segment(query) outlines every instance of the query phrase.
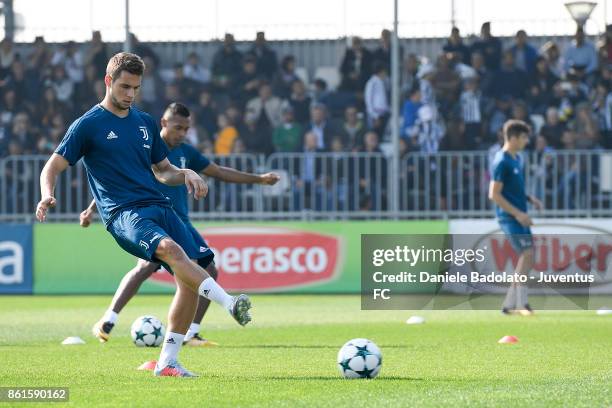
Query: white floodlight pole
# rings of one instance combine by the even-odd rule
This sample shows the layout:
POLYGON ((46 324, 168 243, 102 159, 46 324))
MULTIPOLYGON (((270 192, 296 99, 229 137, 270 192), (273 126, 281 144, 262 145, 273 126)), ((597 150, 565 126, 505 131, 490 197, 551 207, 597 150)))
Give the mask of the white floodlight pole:
POLYGON ((125 0, 125 32, 124 51, 127 52, 132 52, 132 48, 130 32, 129 6, 129 0, 125 0))

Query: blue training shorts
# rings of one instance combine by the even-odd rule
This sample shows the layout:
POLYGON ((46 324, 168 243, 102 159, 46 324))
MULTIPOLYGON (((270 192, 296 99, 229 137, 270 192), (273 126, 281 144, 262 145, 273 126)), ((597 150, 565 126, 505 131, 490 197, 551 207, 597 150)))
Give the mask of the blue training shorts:
POLYGON ((500 219, 499 224, 514 250, 519 254, 533 247, 533 237, 530 228, 522 225, 515 219, 500 219))
POLYGON ((124 209, 115 216, 107 227, 108 230, 122 248, 129 253, 139 258, 162 264, 167 267, 163 262, 155 257, 155 252, 161 239, 168 237, 177 243, 185 252, 190 259, 209 258, 208 264, 212 260, 214 255, 201 236, 191 224, 187 225, 183 222, 172 208, 162 206, 152 205, 141 207, 135 207, 124 209))

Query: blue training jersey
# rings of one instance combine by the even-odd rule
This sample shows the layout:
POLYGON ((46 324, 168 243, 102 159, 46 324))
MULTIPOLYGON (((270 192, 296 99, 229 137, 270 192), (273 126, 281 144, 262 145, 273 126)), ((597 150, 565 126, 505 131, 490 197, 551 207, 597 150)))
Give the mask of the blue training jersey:
MULTIPOLYGON (((492 176, 494 181, 503 183, 501 194, 505 199, 515 207, 524 212, 527 212, 527 196, 525 192, 524 171, 524 165, 522 157, 518 153, 515 159, 511 154, 501 149, 495 156, 492 167, 492 176)), ((508 213, 500 207, 496 205, 496 214, 499 219, 515 219, 512 215, 508 213)))
POLYGON ((107 226, 114 216, 121 210, 128 207, 154 205, 172 206, 159 190, 151 165, 161 161, 168 156, 168 149, 159 134, 159 129, 151 116, 132 107, 125 118, 121 118, 105 109, 100 105, 96 105, 71 124, 66 134, 55 152, 65 158, 73 166, 82 158, 87 172, 90 188, 95 199, 100 216, 107 226))
MULTIPOLYGON (((183 143, 170 151, 167 157, 172 164, 179 168, 187 168, 199 173, 209 165, 210 161, 192 146, 185 143, 183 143)), ((167 199, 169 199, 175 211, 179 217, 185 221, 188 221, 188 197, 186 185, 170 186, 157 182, 157 187, 167 199)))

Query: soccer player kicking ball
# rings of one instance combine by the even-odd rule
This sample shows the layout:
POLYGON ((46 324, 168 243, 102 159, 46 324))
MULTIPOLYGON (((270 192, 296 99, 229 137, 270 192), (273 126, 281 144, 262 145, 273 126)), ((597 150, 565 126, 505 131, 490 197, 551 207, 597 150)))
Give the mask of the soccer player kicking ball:
POLYGON ((221 304, 241 326, 252 320, 249 313, 251 302, 246 295, 230 296, 193 260, 208 256, 208 263, 215 257, 210 249, 198 246, 188 228, 175 213, 169 202, 158 189, 154 179, 168 185, 185 185, 188 192, 198 199, 207 195, 207 186, 200 176, 192 170, 178 168, 169 162, 167 149, 151 116, 131 107, 140 87, 145 66, 141 58, 134 54, 121 52, 113 56, 108 63, 105 77, 106 93, 102 101, 72 123, 60 144, 45 165, 40 175, 41 199, 36 208, 36 216, 39 221, 45 221, 48 210, 56 205, 54 194, 57 176, 70 165, 75 165, 82 157, 86 169, 91 190, 101 217, 107 229, 122 248, 134 256, 162 264, 174 272, 177 285, 175 296, 169 310, 168 329, 154 375, 159 376, 190 377, 195 376, 178 363, 177 356, 188 328, 193 319, 199 295, 221 304))
MULTIPOLYGON (((537 209, 542 208, 542 203, 536 198, 525 193, 524 172, 524 163, 519 153, 524 149, 529 142, 530 127, 524 122, 519 120, 509 120, 503 125, 504 144, 502 149, 496 154, 492 168, 492 178, 489 189, 489 197, 496 205, 496 213, 500 227, 507 237, 519 257, 514 276, 528 275, 533 266, 534 260, 533 240, 530 228, 533 223, 527 212, 527 204, 528 200, 537 209)), ((522 315, 532 315, 533 311, 528 302, 527 286, 519 282, 513 282, 508 291, 502 307, 503 314, 518 313, 522 315)))
MULTIPOLYGON (((237 183, 275 185, 280 177, 274 173, 269 173, 258 175, 241 172, 231 168, 216 165, 210 161, 189 144, 183 143, 187 132, 190 126, 190 113, 187 107, 179 103, 173 103, 166 108, 161 121, 161 130, 160 135, 163 141, 169 149, 168 160, 178 168, 188 168, 194 171, 226 182, 237 183)), ((111 302, 110 306, 100 321, 93 326, 93 333, 101 342, 105 342, 109 339, 110 333, 116 323, 119 313, 137 292, 143 282, 161 267, 160 263, 139 259, 135 267, 124 276, 111 302)), ((188 194, 185 186, 170 186, 158 182, 157 187, 170 201, 175 211, 187 227, 191 234, 197 246, 207 248, 207 243, 192 225, 188 216, 188 194)), ((205 347, 218 345, 214 342, 203 338, 199 334, 200 324, 210 304, 210 300, 200 295, 195 315, 183 342, 184 345, 205 347)), ((80 214, 80 226, 89 227, 96 208, 95 199, 87 209, 80 214)), ((218 273, 213 260, 209 262, 209 257, 205 256, 196 260, 208 273, 216 281, 218 273)))

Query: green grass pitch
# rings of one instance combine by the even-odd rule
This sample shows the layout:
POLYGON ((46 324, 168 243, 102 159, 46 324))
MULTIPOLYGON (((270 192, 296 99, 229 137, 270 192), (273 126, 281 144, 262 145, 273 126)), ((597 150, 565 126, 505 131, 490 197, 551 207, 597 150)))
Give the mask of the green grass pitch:
POLYGON ((538 312, 535 317, 504 316, 494 311, 440 311, 414 312, 361 311, 358 296, 253 296, 253 324, 240 328, 214 304, 205 320, 203 334, 221 344, 218 348, 183 348, 180 359, 187 368, 202 375, 196 379, 156 378, 149 372, 136 371, 136 367, 148 359, 157 359, 159 348, 137 348, 130 342, 129 327, 134 318, 143 314, 153 314, 164 320, 171 296, 137 296, 122 314, 109 343, 100 345, 90 334, 90 328, 105 310, 110 297, 95 296, 55 297, 0 297, 0 386, 61 386, 70 388, 70 406, 118 406, 293 407, 355 407, 452 406, 513 407, 529 406, 606 407, 612 405, 612 316, 598 316, 592 311, 538 312), (341 378, 336 367, 336 355, 343 342, 356 337, 366 337, 378 344, 383 352, 383 366, 379 377, 373 380, 346 380, 341 378), (81 336, 88 344, 77 346, 63 346, 59 344, 67 336, 81 336), (425 316, 427 323, 416 326, 405 325, 405 321, 412 313, 425 316), (512 345, 499 345, 496 340, 507 334, 518 336, 520 343, 512 345))

